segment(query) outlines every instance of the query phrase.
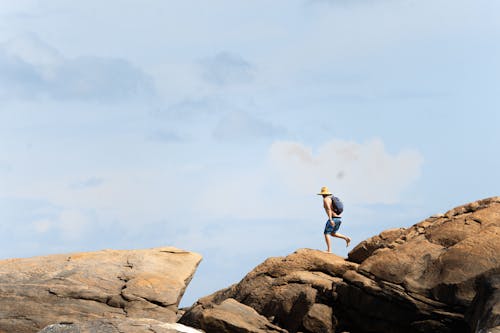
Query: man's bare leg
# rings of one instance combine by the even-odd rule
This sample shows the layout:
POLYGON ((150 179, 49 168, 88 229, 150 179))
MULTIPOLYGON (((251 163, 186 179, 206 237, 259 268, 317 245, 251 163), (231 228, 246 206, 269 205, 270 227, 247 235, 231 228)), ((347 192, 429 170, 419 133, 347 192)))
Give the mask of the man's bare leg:
POLYGON ((343 239, 346 241, 346 247, 348 247, 350 243, 351 239, 347 236, 343 235, 339 233, 331 233, 331 236, 343 239))
POLYGON ((331 242, 328 234, 324 234, 326 243, 327 245, 327 251, 325 252, 331 253, 331 242))

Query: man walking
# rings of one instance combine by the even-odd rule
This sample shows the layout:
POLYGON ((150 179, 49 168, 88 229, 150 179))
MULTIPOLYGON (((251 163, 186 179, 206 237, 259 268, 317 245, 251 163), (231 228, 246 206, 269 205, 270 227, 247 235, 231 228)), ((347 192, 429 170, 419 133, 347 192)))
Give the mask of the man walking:
POLYGON ((326 213, 328 217, 324 230, 324 235, 327 246, 327 251, 325 252, 331 253, 331 242, 329 236, 340 238, 346 240, 346 247, 348 247, 350 243, 351 239, 348 237, 337 232, 339 230, 341 223, 341 211, 336 208, 333 198, 333 194, 329 190, 327 186, 321 188, 321 192, 317 194, 323 196, 323 205, 326 213))

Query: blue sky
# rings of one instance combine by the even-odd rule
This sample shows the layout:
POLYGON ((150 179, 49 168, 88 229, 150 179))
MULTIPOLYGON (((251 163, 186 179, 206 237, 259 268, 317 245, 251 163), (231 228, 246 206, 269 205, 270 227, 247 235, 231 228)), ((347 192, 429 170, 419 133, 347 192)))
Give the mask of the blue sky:
MULTIPOLYGON (((354 244, 385 229, 409 225, 463 203, 499 194, 500 144, 500 26, 498 1, 463 1, 323 0, 234 2, 230 1, 84 1, 0 1, 0 258, 18 257, 109 248, 129 249, 172 245, 201 253, 205 257, 182 302, 187 306, 198 298, 236 282, 266 257, 286 255, 301 247, 324 249, 322 230, 325 218, 317 192, 325 184, 343 199, 346 208, 341 232, 352 236, 354 244)), ((341 241, 333 241, 333 251, 343 256, 348 253, 341 241)))

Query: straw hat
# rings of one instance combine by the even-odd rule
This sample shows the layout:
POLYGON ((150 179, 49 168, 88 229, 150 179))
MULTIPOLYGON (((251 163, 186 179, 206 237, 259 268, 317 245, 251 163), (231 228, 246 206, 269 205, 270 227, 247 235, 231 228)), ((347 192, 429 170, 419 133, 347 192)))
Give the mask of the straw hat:
POLYGON ((321 192, 317 194, 320 195, 331 195, 333 194, 329 191, 328 187, 325 186, 321 188, 321 192))

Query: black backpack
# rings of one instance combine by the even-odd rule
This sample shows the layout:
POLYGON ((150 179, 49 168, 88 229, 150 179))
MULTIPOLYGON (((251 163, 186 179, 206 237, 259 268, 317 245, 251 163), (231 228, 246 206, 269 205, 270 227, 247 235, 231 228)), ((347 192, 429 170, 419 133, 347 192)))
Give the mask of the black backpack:
POLYGON ((332 195, 332 208, 334 212, 338 215, 342 213, 344 208, 342 201, 339 198, 332 195))

